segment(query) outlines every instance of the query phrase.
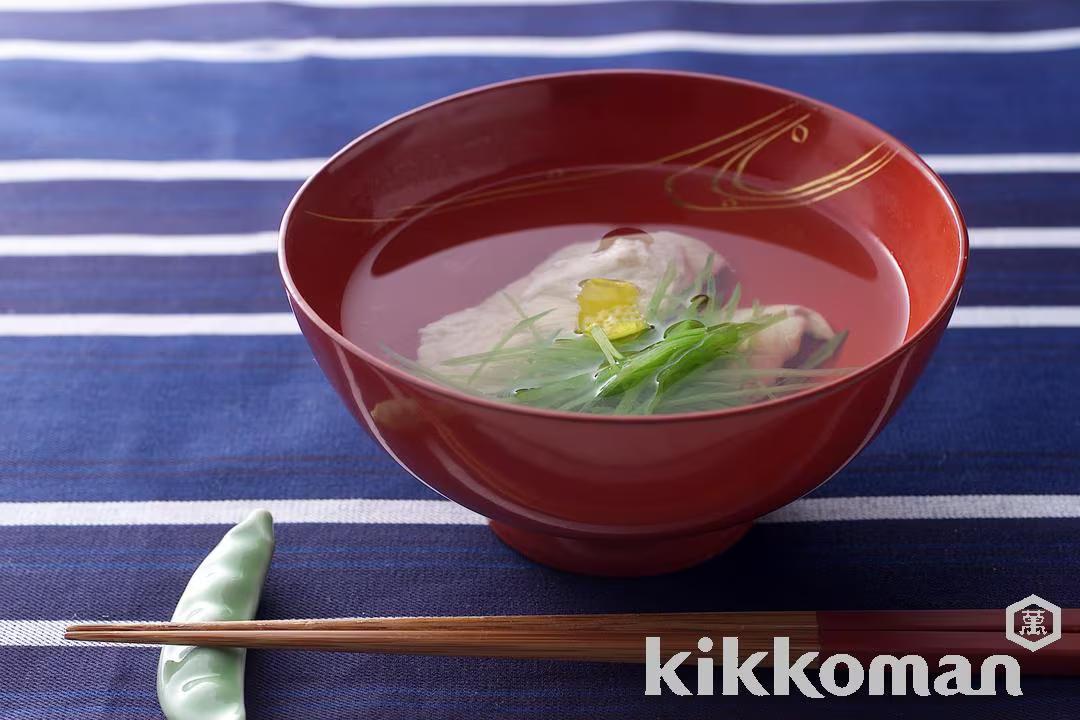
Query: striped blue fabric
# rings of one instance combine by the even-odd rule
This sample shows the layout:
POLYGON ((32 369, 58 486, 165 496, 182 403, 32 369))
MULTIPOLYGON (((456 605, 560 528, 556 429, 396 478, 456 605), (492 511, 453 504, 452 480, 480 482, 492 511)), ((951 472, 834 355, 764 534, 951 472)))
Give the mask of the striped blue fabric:
MULTIPOLYGON (((0 720, 59 718, 138 720, 161 717, 153 694, 153 650, 65 645, 58 635, 67 621, 166 618, 193 567, 244 508, 267 504, 279 518, 278 543, 261 617, 711 610, 1002 607, 1033 592, 1062 605, 1080 606, 1080 411, 1080 4, 1067 0, 763 0, 478 2, 473 8, 441 0, 298 0, 294 2, 147 0, 0 0, 0 651, 0 720), (922 381, 899 415, 855 462, 811 496, 764 520, 732 551, 698 568, 663 578, 609 581, 567 575, 534 565, 498 543, 475 516, 450 505, 407 475, 357 428, 321 375, 289 317, 272 253, 279 215, 307 171, 358 133, 412 106, 479 84, 542 72, 603 67, 675 68, 742 76, 811 94, 869 118, 925 154, 956 192, 973 232, 974 251, 959 314, 922 381)), ((932 718, 967 712, 972 718, 1074 718, 1080 711, 1080 683, 1066 678, 1024 678, 1024 697, 944 698, 646 698, 637 666, 252 652, 248 669, 251 718, 283 718, 932 718)))

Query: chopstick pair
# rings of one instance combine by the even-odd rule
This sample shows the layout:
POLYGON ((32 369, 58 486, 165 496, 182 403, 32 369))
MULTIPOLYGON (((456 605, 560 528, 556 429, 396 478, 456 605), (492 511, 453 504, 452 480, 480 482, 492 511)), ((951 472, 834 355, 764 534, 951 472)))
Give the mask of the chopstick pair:
MULTIPOLYGON (((1061 614, 1062 638, 1033 654, 1005 637, 1006 616, 1003 610, 875 611, 843 612, 744 612, 388 618, 242 621, 193 624, 177 623, 89 624, 69 626, 64 638, 79 641, 427 655, 549 659, 612 662, 643 662, 645 638, 659 635, 665 652, 692 650, 695 657, 720 657, 721 637, 738 637, 740 655, 773 649, 774 637, 788 637, 791 655, 817 651, 823 655, 846 653, 862 658, 883 654, 918 654, 929 660, 951 654, 977 661, 999 653, 1017 658, 1026 673, 1080 675, 1080 610, 1066 609, 1061 614), (716 645, 710 653, 697 652, 699 638, 711 637, 716 645)), ((768 667, 773 659, 771 654, 759 664, 768 667)))

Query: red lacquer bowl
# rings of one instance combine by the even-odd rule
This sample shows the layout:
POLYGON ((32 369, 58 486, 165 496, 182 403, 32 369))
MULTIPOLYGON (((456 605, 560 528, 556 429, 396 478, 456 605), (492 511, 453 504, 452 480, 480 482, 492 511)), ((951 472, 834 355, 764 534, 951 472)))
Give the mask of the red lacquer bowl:
MULTIPOLYGON (((679 73, 630 71, 573 73, 523 79, 455 95, 399 117, 361 136, 334 157, 302 187, 283 219, 279 264, 295 315, 322 369, 361 425, 408 471, 445 496, 489 518, 497 536, 530 558, 562 569, 602 575, 646 575, 686 568, 721 551, 741 537, 751 522, 814 489, 848 463, 882 428, 911 389, 950 319, 963 279, 969 245, 959 209, 942 182, 913 152, 874 126, 828 105, 775 88, 719 77, 679 73), (568 168, 689 161, 697 145, 724 157, 741 156, 754 175, 780 190, 762 195, 730 187, 726 228, 749 233, 788 208, 817 202, 824 213, 878 237, 895 257, 906 279, 911 317, 903 345, 858 371, 803 393, 751 407, 681 415, 614 417, 535 410, 472 397, 418 378, 389 363, 377 347, 359 347, 340 334, 342 292, 354 266, 416 208, 483 184, 503 189, 522 176, 562 177, 568 168)), ((496 226, 513 226, 512 212, 551 213, 551 223, 567 222, 559 210, 567 204, 542 198, 489 204, 486 217, 496 226)), ((468 221, 447 211, 433 243, 446 243, 468 221)), ((798 240, 814 253, 829 245, 810 229, 798 240)), ((648 207, 656 198, 622 198, 628 207, 648 207)))

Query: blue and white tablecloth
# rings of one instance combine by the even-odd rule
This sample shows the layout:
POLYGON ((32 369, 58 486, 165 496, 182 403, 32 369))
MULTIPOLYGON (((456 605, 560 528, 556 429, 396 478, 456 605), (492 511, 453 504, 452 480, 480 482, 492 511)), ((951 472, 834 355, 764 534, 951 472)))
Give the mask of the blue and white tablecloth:
MULTIPOLYGON (((193 568, 226 528, 256 505, 276 512, 279 543, 261 611, 263 618, 683 610, 1002 607, 1033 592, 1066 607, 1080 601, 1080 1, 988 0, 475 1, 470 8, 443 0, 304 0, 283 3, 162 0, 0 0, 0 719, 144 720, 159 717, 153 692, 154 650, 70 646, 58 639, 67 621, 165 619, 193 568), (527 74, 606 66, 671 68, 728 74, 792 88, 865 116, 922 152, 953 188, 971 225, 974 251, 961 309, 918 389, 878 440, 827 486, 760 524, 735 549, 698 569, 654 580, 605 580, 571 576, 536 566, 503 546, 481 525, 410 478, 360 432, 318 370, 288 313, 272 253, 279 216, 299 183, 323 158, 364 130, 396 113, 457 90, 527 74)), ((640 666, 253 652, 248 664, 251 718, 907 718, 1073 718, 1080 712, 1080 680, 1025 677, 1023 698, 646 698, 640 666)))

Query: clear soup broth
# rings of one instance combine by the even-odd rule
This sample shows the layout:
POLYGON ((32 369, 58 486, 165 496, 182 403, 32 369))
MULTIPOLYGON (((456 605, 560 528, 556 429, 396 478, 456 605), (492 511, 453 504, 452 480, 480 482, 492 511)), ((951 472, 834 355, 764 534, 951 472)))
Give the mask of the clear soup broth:
POLYGON ((361 347, 396 362, 409 371, 467 392, 521 405, 575 412, 610 414, 680 413, 741 406, 794 394, 879 359, 904 341, 909 316, 906 286, 899 267, 885 246, 873 237, 830 217, 824 204, 734 212, 699 201, 715 188, 711 175, 703 173, 677 195, 670 188, 671 168, 582 168, 511 180, 470 190, 424 208, 391 229, 355 269, 344 293, 341 322, 344 335, 361 347))

